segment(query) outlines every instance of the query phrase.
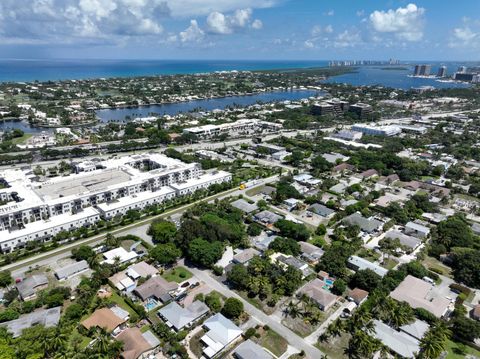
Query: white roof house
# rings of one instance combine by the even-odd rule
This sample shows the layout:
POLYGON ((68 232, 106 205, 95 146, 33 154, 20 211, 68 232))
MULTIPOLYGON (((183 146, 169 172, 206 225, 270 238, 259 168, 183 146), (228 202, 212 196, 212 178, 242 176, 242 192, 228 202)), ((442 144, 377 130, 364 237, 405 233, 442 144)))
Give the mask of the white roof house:
POLYGON ((350 267, 356 271, 369 269, 371 270, 380 276, 383 277, 388 273, 388 270, 382 267, 363 258, 356 256, 351 256, 348 260, 349 267, 350 267))
POLYGON ((205 321, 204 326, 209 331, 200 339, 206 346, 203 351, 207 358, 212 358, 223 349, 242 335, 242 330, 231 321, 225 317, 220 313, 218 313, 205 321))
POLYGON ((104 259, 105 257, 104 263, 112 264, 114 263, 116 258, 120 259, 119 260, 119 263, 123 263, 131 261, 137 258, 138 254, 133 251, 127 252, 123 247, 120 247, 113 249, 104 253, 103 252, 104 259))
POLYGON ((413 337, 403 332, 394 329, 380 321, 374 319, 374 326, 375 330, 374 337, 378 339, 391 350, 397 354, 404 358, 414 358, 416 353, 420 351, 419 341, 413 337))

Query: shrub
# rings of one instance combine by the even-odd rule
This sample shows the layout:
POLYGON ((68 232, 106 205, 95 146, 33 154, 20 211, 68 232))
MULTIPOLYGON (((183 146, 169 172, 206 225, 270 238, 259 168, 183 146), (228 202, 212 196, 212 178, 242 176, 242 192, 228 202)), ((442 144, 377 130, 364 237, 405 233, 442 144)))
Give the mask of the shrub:
POLYGON ((252 327, 252 328, 247 329, 245 333, 244 334, 245 339, 249 339, 250 338, 256 334, 256 332, 255 328, 252 327))

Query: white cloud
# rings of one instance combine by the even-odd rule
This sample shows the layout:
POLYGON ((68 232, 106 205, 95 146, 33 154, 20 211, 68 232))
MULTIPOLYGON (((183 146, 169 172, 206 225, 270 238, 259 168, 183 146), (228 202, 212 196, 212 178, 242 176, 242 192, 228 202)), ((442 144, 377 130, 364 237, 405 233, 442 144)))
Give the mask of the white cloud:
POLYGON ((197 42, 197 43, 202 41, 205 35, 205 33, 198 25, 198 24, 196 20, 191 20, 190 22, 190 26, 179 34, 180 41, 183 43, 192 42, 197 42))
POLYGON ((252 21, 252 9, 248 8, 243 9, 239 9, 235 10, 233 14, 227 15, 217 11, 215 11, 209 14, 206 21, 208 31, 215 34, 231 34, 238 30, 244 29, 248 26, 254 29, 260 29, 263 27, 263 23, 257 19, 252 21))
POLYGON ((333 46, 337 48, 342 48, 353 47, 362 43, 362 39, 360 34, 357 30, 353 29, 355 30, 346 30, 336 36, 333 43, 333 46))
POLYGON ((314 48, 315 46, 315 45, 312 40, 307 40, 304 42, 304 46, 307 48, 314 48))
POLYGON ((365 15, 365 11, 363 9, 361 10, 356 11, 356 16, 361 17, 363 17, 365 15))
POLYGON ((448 45, 452 48, 459 48, 461 47, 469 49, 473 49, 477 50, 480 46, 480 21, 471 20, 470 18, 463 18, 462 21, 463 22, 462 26, 454 28, 448 45))
POLYGON ((335 13, 334 10, 330 10, 325 14, 328 16, 334 16, 335 13))
POLYGON ((215 11, 223 13, 228 13, 240 9, 252 8, 250 9, 267 8, 272 7, 281 2, 283 0, 167 0, 168 5, 171 10, 172 16, 177 17, 185 17, 207 15, 215 11))
POLYGON ((326 34, 327 33, 333 33, 334 30, 333 29, 332 25, 327 25, 324 30, 326 34))
POLYGON ((381 11, 377 10, 370 14, 370 21, 375 31, 382 33, 392 33, 399 39, 407 41, 420 41, 423 37, 423 26, 425 9, 417 6, 414 4, 409 4, 404 8, 401 7, 395 10, 391 9, 387 11, 381 11))
POLYGON ((150 41, 167 41, 168 35, 160 35, 164 33, 163 22, 168 18, 175 20, 211 15, 210 27, 217 33, 230 33, 242 28, 261 29, 263 25, 262 21, 252 19, 252 9, 265 8, 274 6, 282 0, 118 0, 0 0, 0 44, 11 43, 76 44, 93 44, 97 39, 99 44, 110 43, 125 43, 129 41, 145 42, 150 41), (222 14, 224 22, 222 27, 222 14))
POLYGON ((229 34, 233 32, 232 28, 230 26, 226 16, 223 14, 219 12, 211 12, 207 18, 207 25, 209 30, 214 33, 221 34, 229 34))
POLYGON ((262 29, 263 27, 263 22, 261 20, 257 19, 256 19, 252 22, 251 26, 253 29, 258 30, 262 29))

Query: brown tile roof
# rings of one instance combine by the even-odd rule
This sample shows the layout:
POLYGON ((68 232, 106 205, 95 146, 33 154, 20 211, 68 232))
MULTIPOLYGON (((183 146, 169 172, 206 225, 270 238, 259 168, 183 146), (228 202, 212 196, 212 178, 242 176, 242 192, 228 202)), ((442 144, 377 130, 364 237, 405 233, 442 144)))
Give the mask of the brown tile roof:
POLYGON ((116 340, 123 342, 123 348, 122 357, 125 359, 137 359, 140 355, 153 348, 147 341, 143 336, 140 329, 136 328, 130 328, 123 331, 117 336, 116 340))
POLYGON ((87 330, 93 327, 104 328, 110 332, 112 331, 120 325, 127 321, 117 316, 113 311, 108 308, 102 308, 96 310, 92 315, 83 321, 82 324, 87 330))
POLYGON ((355 288, 349 292, 348 296, 353 299, 356 304, 358 304, 361 302, 368 296, 369 292, 359 288, 355 288))

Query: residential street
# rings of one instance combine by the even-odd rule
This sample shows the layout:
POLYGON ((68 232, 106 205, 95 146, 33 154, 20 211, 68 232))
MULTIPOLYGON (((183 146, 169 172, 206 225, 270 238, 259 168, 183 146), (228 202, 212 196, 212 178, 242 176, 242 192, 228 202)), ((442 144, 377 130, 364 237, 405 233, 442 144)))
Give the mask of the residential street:
POLYGON ((207 284, 209 287, 227 297, 234 297, 243 302, 245 311, 255 318, 259 323, 266 324, 283 337, 288 340, 290 345, 300 350, 304 350, 308 359, 318 359, 323 353, 311 344, 281 324, 278 318, 273 316, 269 316, 249 303, 236 293, 223 284, 211 277, 207 271, 201 270, 194 267, 189 267, 189 270, 200 280, 207 284))
MULTIPOLYGON (((71 250, 82 245, 86 245, 95 246, 104 240, 106 233, 102 233, 85 239, 79 240, 69 244, 63 245, 53 250, 30 257, 1 267, 0 270, 10 270, 14 278, 20 277, 33 266, 41 266, 56 262, 60 259, 71 256, 71 250)), ((156 219, 165 218, 177 213, 182 213, 187 209, 197 203, 207 201, 212 201, 215 199, 222 199, 231 196, 237 196, 241 194, 245 195, 246 191, 251 189, 274 181, 278 179, 278 174, 261 180, 254 186, 242 190, 234 188, 212 196, 167 211, 156 216, 146 218, 132 224, 109 231, 116 236, 124 236, 128 234, 138 235, 139 228, 147 229, 149 224, 156 219)))

